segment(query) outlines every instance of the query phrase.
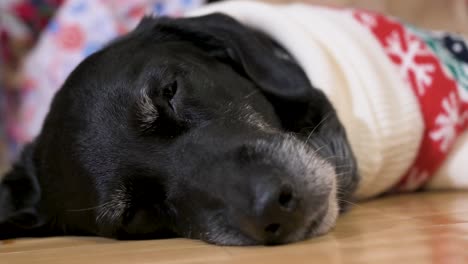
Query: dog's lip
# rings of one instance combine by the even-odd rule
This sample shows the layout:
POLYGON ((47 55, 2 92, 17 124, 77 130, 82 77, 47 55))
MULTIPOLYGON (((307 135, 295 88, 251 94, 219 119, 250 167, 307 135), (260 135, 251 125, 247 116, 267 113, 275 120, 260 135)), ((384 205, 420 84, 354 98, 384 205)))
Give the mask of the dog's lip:
POLYGON ((262 243, 246 235, 242 232, 232 227, 229 227, 231 231, 236 230, 235 235, 232 235, 236 238, 234 240, 232 237, 227 241, 221 241, 218 239, 208 236, 202 236, 198 238, 202 240, 216 245, 227 246, 251 246, 262 245, 262 243))
POLYGON ((328 213, 329 207, 328 203, 326 203, 314 214, 314 216, 309 217, 312 219, 308 225, 305 229, 304 235, 303 239, 307 239, 311 237, 311 236, 314 232, 320 225, 328 213))
POLYGON ((303 228, 298 228, 297 231, 291 234, 282 241, 276 241, 273 243, 265 243, 265 241, 259 241, 255 239, 248 237, 241 232, 244 237, 251 241, 250 243, 245 245, 265 245, 270 246, 279 245, 297 242, 308 239, 321 224, 327 215, 329 208, 328 203, 325 203, 320 209, 314 212, 311 212, 305 220, 306 221, 309 219, 314 219, 305 223, 303 228))

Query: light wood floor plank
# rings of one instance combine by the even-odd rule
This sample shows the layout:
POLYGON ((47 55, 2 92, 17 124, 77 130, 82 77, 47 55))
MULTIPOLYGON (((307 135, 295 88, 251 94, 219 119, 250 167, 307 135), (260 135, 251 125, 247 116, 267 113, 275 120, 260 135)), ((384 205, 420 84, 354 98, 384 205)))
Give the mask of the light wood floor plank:
POLYGON ((134 264, 147 263, 212 263, 229 264, 234 263, 251 264, 266 263, 270 264, 321 263, 444 263, 468 263, 468 193, 424 193, 383 198, 358 204, 347 214, 340 219, 338 225, 333 232, 325 236, 290 245, 270 247, 222 247, 209 245, 199 241, 180 239, 140 241, 117 241, 108 239, 73 237, 34 239, 21 239, 0 242, 0 264, 21 264, 92 263, 107 264, 130 263, 134 264))

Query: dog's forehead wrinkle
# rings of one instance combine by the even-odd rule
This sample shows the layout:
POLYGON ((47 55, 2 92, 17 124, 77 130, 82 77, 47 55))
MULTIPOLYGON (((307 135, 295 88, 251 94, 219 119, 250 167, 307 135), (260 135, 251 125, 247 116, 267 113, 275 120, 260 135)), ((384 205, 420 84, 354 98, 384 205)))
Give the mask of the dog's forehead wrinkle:
POLYGON ((255 126, 257 126, 262 129, 263 129, 270 126, 269 125, 265 120, 262 114, 254 109, 251 104, 245 103, 241 106, 241 107, 242 112, 245 116, 248 122, 255 126))

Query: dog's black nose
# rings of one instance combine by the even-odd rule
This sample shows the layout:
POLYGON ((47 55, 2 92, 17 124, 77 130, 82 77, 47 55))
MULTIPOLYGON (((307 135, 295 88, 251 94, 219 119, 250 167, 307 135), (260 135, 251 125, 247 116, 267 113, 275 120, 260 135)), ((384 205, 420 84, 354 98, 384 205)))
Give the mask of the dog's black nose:
POLYGON ((302 211, 301 200, 299 195, 292 185, 287 183, 276 183, 275 181, 257 184, 255 191, 255 199, 253 202, 252 212, 245 214, 248 215, 243 223, 247 222, 243 228, 246 234, 250 237, 264 244, 279 244, 287 242, 287 238, 291 236, 295 231, 301 227, 304 221, 304 215, 302 211))

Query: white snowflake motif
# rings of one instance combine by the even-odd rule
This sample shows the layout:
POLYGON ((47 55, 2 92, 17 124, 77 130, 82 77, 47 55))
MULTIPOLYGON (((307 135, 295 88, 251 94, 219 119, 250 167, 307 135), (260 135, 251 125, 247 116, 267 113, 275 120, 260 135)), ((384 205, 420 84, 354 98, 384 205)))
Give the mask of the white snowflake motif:
POLYGON ((441 141, 440 147, 441 151, 446 152, 455 139, 456 136, 457 126, 462 126, 468 119, 468 110, 461 114, 459 101, 457 99, 455 92, 451 92, 448 97, 442 100, 442 107, 444 112, 439 114, 434 122, 438 125, 438 129, 430 133, 430 138, 434 141, 441 141))
POLYGON ((370 13, 361 12, 357 12, 356 15, 357 19, 365 26, 371 29, 377 26, 377 21, 374 15, 368 14, 370 13))
POLYGON ((401 60, 400 67, 400 74, 408 81, 411 71, 415 78, 417 91, 420 96, 424 95, 427 88, 431 85, 433 80, 431 75, 435 70, 435 66, 430 63, 416 63, 416 56, 423 56, 432 55, 432 53, 417 39, 413 37, 405 30, 403 36, 404 39, 401 39, 397 31, 393 31, 386 39, 387 46, 384 50, 389 54, 397 57, 401 60), (404 49, 403 43, 406 43, 408 49, 404 49))
POLYGON ((429 173, 426 171, 421 170, 415 167, 413 167, 410 171, 406 179, 405 183, 401 186, 401 190, 406 191, 412 191, 416 190, 420 187, 426 182, 429 177, 429 173))

